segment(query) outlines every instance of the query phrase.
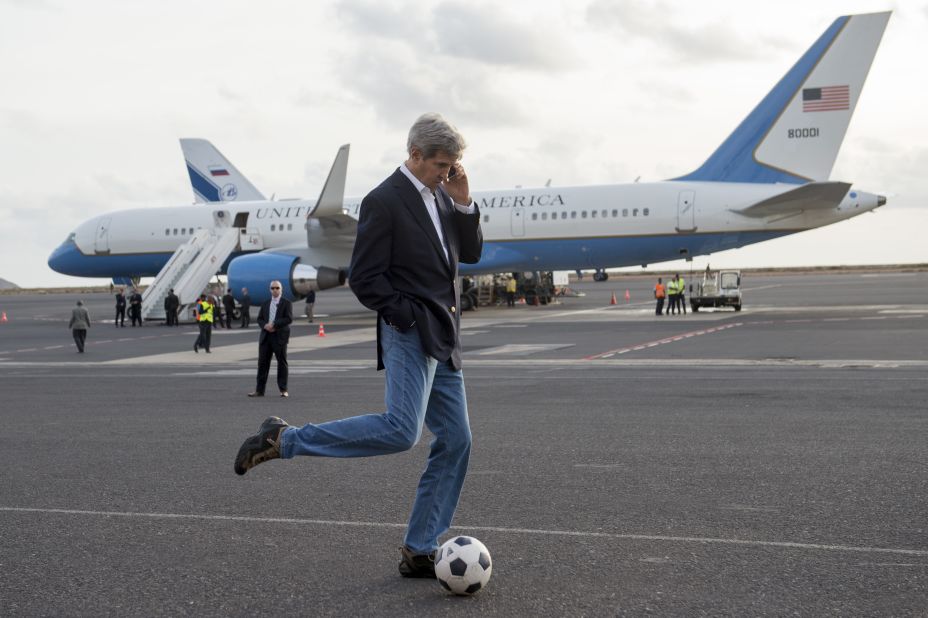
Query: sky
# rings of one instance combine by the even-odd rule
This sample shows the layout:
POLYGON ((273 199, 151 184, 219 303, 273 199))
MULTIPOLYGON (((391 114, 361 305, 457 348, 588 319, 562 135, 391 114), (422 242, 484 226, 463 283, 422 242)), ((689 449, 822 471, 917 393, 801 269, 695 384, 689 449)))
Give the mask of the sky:
POLYGON ((0 277, 24 287, 82 285, 103 282, 60 275, 47 268, 47 257, 84 219, 116 209, 190 204, 193 198, 178 142, 181 137, 209 138, 266 196, 316 198, 340 144, 351 143, 346 195, 362 196, 404 161, 407 127, 424 111, 438 111, 458 127, 469 143, 463 162, 474 190, 553 185, 603 184, 667 179, 690 172, 703 162, 838 15, 894 11, 830 178, 889 197, 888 206, 842 223, 694 260, 695 266, 762 267, 928 262, 928 187, 928 96, 923 64, 928 55, 928 1, 784 0, 773 2, 654 0, 394 1, 158 0, 0 0, 0 277))

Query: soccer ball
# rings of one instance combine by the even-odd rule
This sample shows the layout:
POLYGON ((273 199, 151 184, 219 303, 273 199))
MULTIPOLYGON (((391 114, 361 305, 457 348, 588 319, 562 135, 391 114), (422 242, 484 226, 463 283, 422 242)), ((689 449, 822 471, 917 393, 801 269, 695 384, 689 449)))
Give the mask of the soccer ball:
POLYGON ((449 592, 459 595, 471 595, 485 587, 491 577, 492 569, 492 562, 490 554, 486 547, 478 540, 472 537, 464 536, 458 536, 444 543, 438 551, 435 564, 436 577, 441 586, 449 592))

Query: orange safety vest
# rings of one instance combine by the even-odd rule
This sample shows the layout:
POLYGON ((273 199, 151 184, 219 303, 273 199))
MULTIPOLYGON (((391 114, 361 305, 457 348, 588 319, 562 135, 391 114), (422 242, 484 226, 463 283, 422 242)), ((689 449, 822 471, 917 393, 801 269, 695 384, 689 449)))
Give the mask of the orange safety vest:
POLYGON ((661 299, 660 298, 665 298, 665 289, 663 285, 664 284, 659 283, 655 285, 655 298, 661 299))

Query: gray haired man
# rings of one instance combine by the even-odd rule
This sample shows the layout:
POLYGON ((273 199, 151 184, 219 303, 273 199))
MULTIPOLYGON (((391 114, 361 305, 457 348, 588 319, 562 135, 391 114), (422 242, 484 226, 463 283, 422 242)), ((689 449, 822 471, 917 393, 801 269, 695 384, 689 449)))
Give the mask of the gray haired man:
POLYGON ((382 455, 408 450, 419 441, 424 425, 434 434, 426 470, 421 477, 401 553, 400 574, 405 577, 435 577, 433 560, 439 537, 449 529, 467 471, 471 441, 461 359, 458 275, 458 262, 477 263, 483 247, 479 212, 470 195, 468 177, 459 161, 466 144, 458 131, 438 114, 423 114, 409 131, 406 162, 363 199, 350 270, 350 287, 363 305, 377 312, 377 369, 386 369, 386 411, 301 427, 291 426, 275 416, 264 421, 257 434, 245 440, 235 460, 235 470, 239 475, 265 460, 298 456, 359 457, 382 455))
POLYGON ((72 311, 69 327, 72 331, 72 334, 79 353, 84 353, 85 342, 87 331, 90 327, 91 319, 88 311, 83 305, 83 300, 78 300, 75 307, 72 311))

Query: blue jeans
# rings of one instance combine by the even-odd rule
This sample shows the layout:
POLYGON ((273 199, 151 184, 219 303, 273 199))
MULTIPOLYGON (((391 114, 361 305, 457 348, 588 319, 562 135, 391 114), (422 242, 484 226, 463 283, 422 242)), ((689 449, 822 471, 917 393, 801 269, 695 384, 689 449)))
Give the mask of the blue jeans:
POLYGON ((361 457, 390 454, 410 449, 419 441, 424 423, 433 434, 427 466, 420 479, 404 543, 416 554, 428 554, 440 547, 437 539, 450 528, 468 466, 471 441, 463 373, 424 354, 416 329, 401 333, 380 320, 381 342, 386 374, 385 413, 369 414, 318 424, 286 428, 281 439, 281 458, 291 458, 298 455, 334 457, 361 457))

